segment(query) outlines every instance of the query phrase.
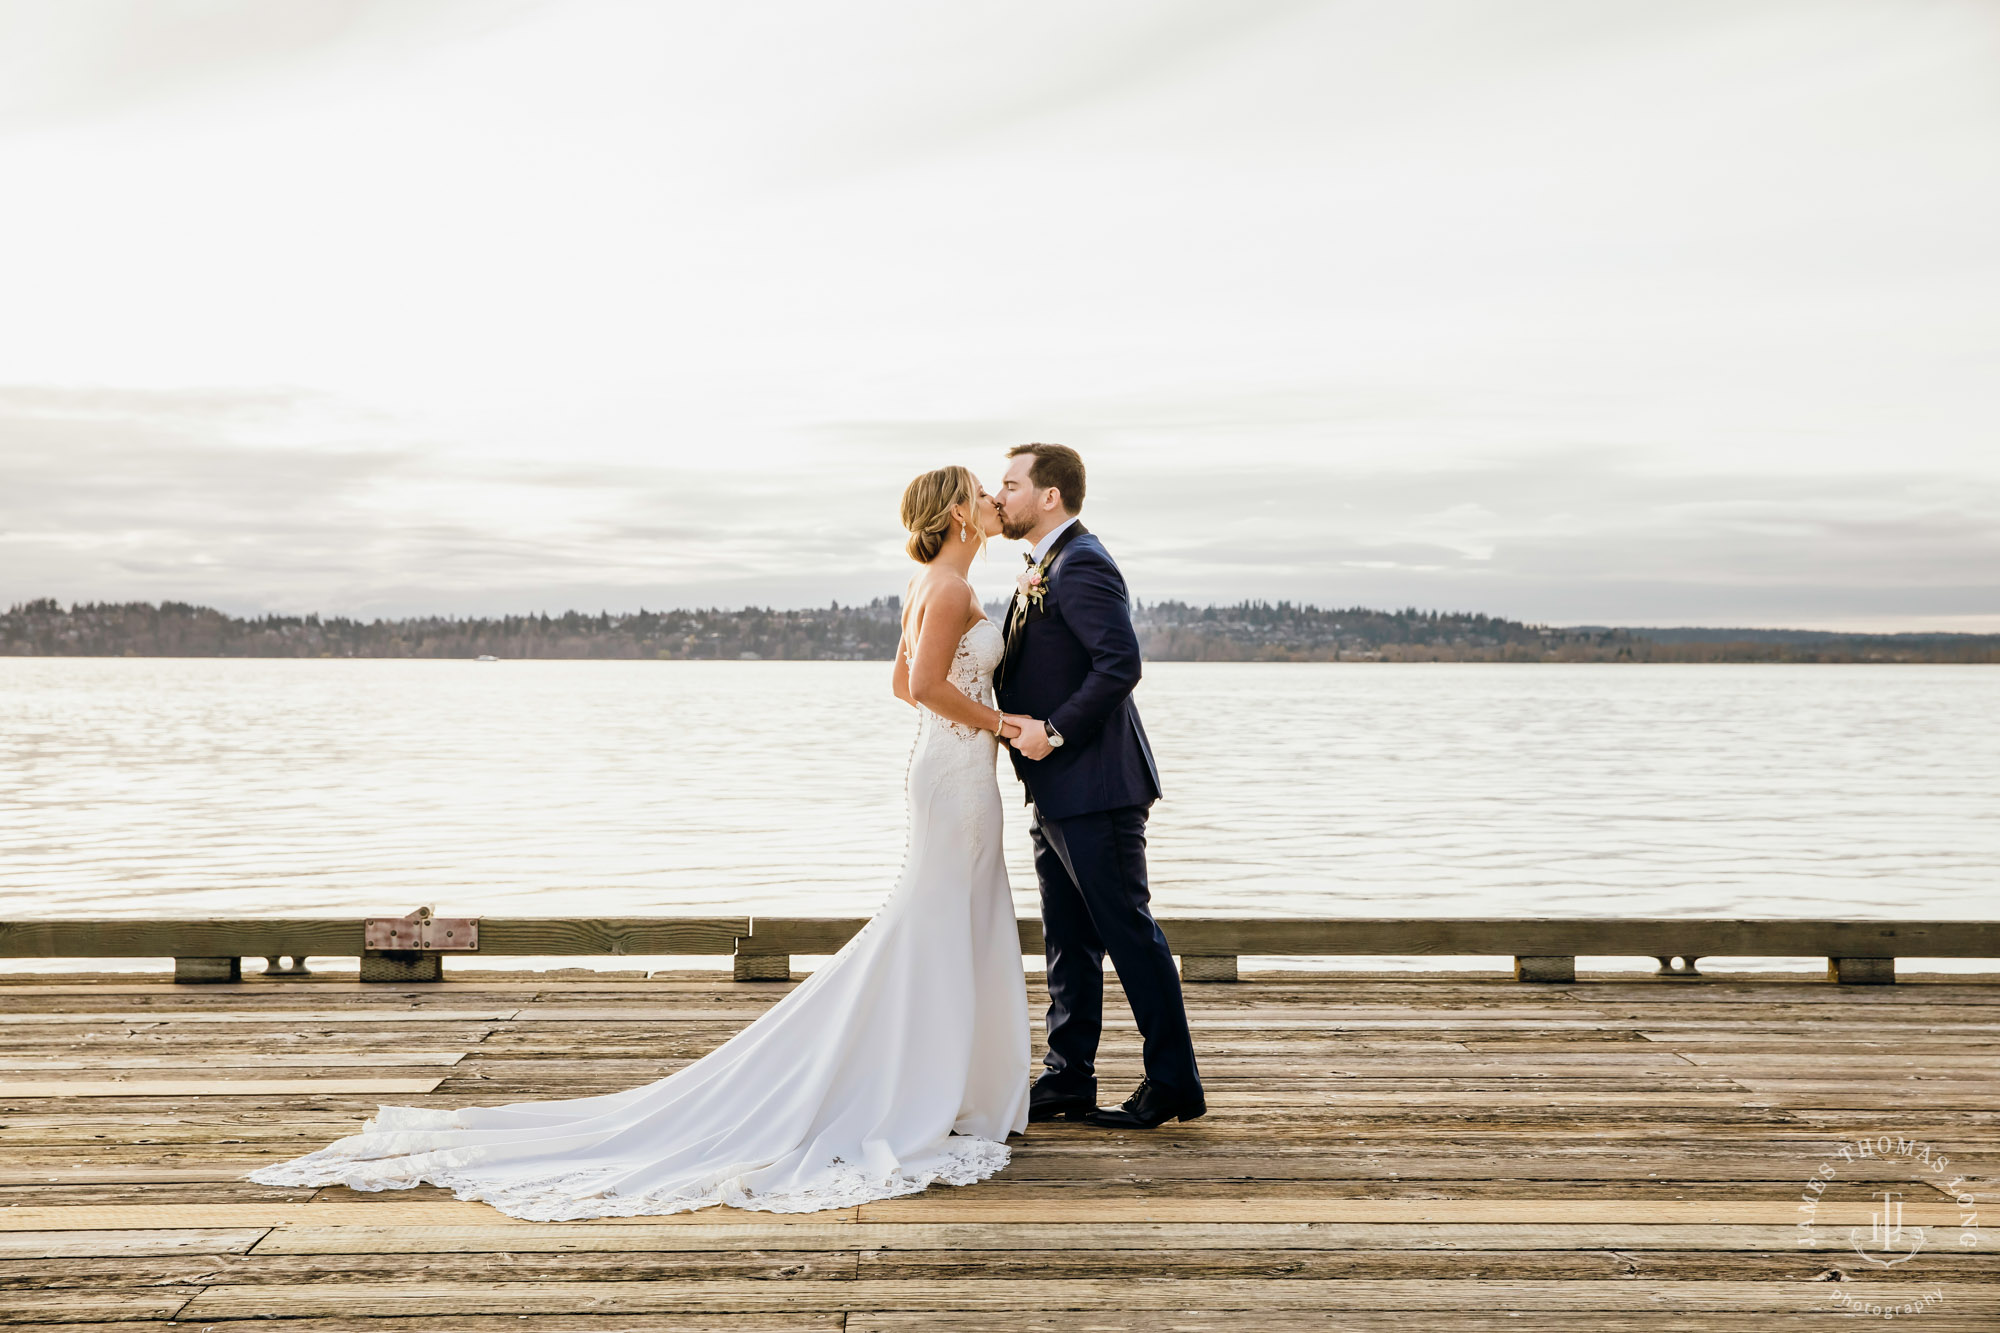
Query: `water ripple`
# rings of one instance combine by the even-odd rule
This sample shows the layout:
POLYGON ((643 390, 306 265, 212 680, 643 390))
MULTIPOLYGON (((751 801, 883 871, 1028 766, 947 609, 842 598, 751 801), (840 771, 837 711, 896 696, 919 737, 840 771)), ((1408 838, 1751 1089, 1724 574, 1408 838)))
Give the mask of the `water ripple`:
MULTIPOLYGON (((905 842, 901 782, 914 718, 889 696, 882 664, 0 659, 0 909, 7 914, 179 914, 385 910, 433 901, 442 912, 862 914, 880 902, 905 842)), ((1273 915, 1696 914, 1992 917, 2000 907, 2000 672, 1978 667, 1156 664, 1139 695, 1169 791, 1151 826, 1155 900, 1166 911, 1273 915)), ((1034 911, 1033 878, 1012 778, 1007 774, 1010 864, 1023 911, 1034 911)))

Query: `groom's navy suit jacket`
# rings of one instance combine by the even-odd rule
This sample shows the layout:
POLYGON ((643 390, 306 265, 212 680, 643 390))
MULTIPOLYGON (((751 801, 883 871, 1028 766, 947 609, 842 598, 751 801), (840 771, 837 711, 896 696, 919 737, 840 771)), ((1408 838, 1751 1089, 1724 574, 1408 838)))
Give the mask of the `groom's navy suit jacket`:
POLYGON ((1045 720, 1063 737, 1064 744, 1039 762, 1008 751, 1035 807, 1052 819, 1151 803, 1161 795, 1158 770, 1131 694, 1141 676, 1141 658, 1123 575, 1098 540, 1077 522, 1061 533, 1051 551, 1044 598, 1040 606, 1012 606, 1005 627, 1006 650, 996 676, 996 695, 1002 710, 1045 720))

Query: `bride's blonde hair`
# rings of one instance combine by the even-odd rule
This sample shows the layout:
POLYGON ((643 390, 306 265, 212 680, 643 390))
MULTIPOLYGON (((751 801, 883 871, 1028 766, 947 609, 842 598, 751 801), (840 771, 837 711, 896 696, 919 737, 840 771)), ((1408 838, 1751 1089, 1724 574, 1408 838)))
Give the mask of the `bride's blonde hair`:
POLYGON ((901 501, 901 520, 910 534, 905 547, 912 559, 927 564, 937 557, 955 524, 951 511, 953 505, 965 506, 964 528, 968 539, 984 543, 985 535, 974 509, 978 501, 979 489, 976 479, 969 469, 961 466, 951 466, 920 475, 907 485, 901 501))

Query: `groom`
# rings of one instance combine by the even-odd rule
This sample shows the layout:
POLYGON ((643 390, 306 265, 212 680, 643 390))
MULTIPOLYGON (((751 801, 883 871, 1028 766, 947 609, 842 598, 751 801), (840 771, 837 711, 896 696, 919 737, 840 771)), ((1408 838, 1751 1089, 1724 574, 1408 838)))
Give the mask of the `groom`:
POLYGON ((1178 979, 1166 939, 1150 913, 1144 839, 1150 803, 1161 795, 1157 770, 1131 694, 1141 676, 1141 660, 1124 579, 1100 542, 1077 521, 1086 490, 1084 465, 1075 450, 1052 443, 1014 447, 997 499, 1004 536, 1033 546, 1005 627, 1005 652, 995 676, 999 708, 1031 719, 1012 744, 1014 768, 1027 789, 1035 863, 1041 891, 1049 993, 1045 1071, 1031 1090, 1030 1121, 1077 1118, 1114 1128, 1154 1128, 1170 1119, 1193 1120, 1206 1110, 1178 979), (1095 1061, 1102 1025, 1104 956, 1110 954, 1143 1039, 1145 1079, 1120 1109, 1097 1109, 1095 1061))

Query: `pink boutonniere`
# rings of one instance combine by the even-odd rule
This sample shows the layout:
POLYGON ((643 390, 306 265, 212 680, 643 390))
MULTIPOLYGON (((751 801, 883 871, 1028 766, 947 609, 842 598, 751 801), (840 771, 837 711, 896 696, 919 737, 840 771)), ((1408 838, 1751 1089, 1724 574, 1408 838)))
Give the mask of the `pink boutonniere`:
POLYGON ((1023 607, 1030 606, 1040 609, 1047 590, 1046 565, 1032 565, 1017 578, 1018 600, 1023 607))

